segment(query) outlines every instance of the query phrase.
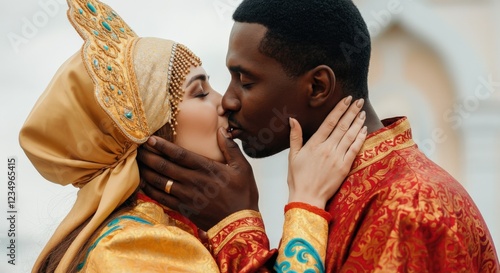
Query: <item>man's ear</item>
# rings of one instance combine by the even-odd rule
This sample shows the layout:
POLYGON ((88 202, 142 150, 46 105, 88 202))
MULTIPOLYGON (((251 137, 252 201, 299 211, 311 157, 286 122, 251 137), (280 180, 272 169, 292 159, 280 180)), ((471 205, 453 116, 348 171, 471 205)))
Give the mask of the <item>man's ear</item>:
POLYGON ((336 82, 336 78, 333 70, 329 67, 325 65, 321 65, 316 67, 308 72, 310 81, 310 90, 308 95, 309 101, 309 105, 312 107, 318 107, 322 106, 329 101, 329 98, 333 95, 335 88, 336 82))

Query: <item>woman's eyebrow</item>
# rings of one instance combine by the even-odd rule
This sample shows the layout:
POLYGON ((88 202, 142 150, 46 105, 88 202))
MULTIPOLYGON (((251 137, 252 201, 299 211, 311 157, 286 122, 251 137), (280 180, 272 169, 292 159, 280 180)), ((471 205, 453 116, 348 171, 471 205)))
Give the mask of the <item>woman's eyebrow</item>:
POLYGON ((191 78, 187 84, 186 88, 195 81, 197 80, 206 81, 207 79, 207 75, 205 74, 199 74, 197 75, 196 75, 191 78))

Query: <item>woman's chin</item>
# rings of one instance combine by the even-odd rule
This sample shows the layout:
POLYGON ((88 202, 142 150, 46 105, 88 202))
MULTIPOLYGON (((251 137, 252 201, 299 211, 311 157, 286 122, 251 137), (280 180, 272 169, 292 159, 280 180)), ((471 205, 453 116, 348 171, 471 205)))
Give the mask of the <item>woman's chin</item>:
POLYGON ((215 161, 225 164, 227 163, 222 153, 219 154, 219 155, 212 159, 215 161))

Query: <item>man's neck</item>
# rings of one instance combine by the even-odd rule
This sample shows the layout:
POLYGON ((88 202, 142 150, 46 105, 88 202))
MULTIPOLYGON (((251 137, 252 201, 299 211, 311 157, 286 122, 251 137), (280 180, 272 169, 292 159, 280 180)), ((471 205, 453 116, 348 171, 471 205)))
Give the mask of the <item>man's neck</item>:
POLYGON ((383 123, 381 121, 378 117, 376 113, 369 100, 370 99, 366 99, 362 111, 363 109, 366 113, 366 117, 365 124, 367 127, 367 133, 369 134, 378 130, 384 127, 383 123))

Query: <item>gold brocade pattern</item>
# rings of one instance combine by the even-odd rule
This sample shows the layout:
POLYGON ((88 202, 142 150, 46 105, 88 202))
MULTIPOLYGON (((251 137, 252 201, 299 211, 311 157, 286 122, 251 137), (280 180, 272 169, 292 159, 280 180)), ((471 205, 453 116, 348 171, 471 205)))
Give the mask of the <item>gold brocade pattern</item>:
POLYGON ((359 154, 354 160, 350 174, 352 174, 376 161, 377 161, 388 155, 393 151, 409 147, 416 144, 412 139, 411 128, 404 126, 397 126, 401 121, 393 123, 389 126, 384 128, 368 137, 363 145, 363 148, 359 154))
POLYGON ((209 239, 213 254, 221 272, 225 273, 264 272, 272 272, 266 266, 267 261, 271 259, 275 254, 276 250, 269 250, 269 242, 264 229, 264 225, 260 213, 250 210, 244 210, 233 214, 229 216, 207 232, 209 239))
POLYGON ((279 252, 275 267, 276 272, 324 272, 324 267, 326 251, 326 243, 328 236, 328 223, 323 217, 304 209, 298 208, 289 209, 285 214, 285 222, 283 230, 283 234, 279 248, 279 252))
POLYGON ((82 265, 81 272, 205 272, 220 272, 211 254, 194 235, 177 226, 178 222, 164 213, 163 208, 153 203, 139 200, 137 205, 130 211, 117 217, 105 228, 101 232, 94 244, 88 252, 88 256, 82 265))
POLYGON ((137 92, 137 84, 131 57, 135 43, 130 41, 138 37, 123 20, 110 7, 103 3, 90 0, 75 0, 67 2, 71 5, 68 14, 71 22, 85 41, 82 51, 82 56, 88 72, 95 84, 95 95, 98 102, 126 135, 137 142, 141 142, 150 134, 142 104, 137 92))
POLYGON ((210 229, 207 234, 211 242, 211 245, 213 249, 214 255, 217 255, 221 248, 234 236, 241 231, 250 231, 252 230, 264 233, 265 235, 264 225, 260 213, 252 210, 244 210, 235 213, 227 217, 220 222, 215 226, 210 229))
POLYGON ((479 211, 463 187, 446 172, 421 153, 411 139, 411 129, 406 118, 389 120, 392 124, 372 136, 366 143, 355 164, 356 170, 347 179, 327 207, 332 216, 332 223, 330 227, 326 263, 326 272, 492 272, 497 273, 499 269, 498 260, 491 236, 479 211))

